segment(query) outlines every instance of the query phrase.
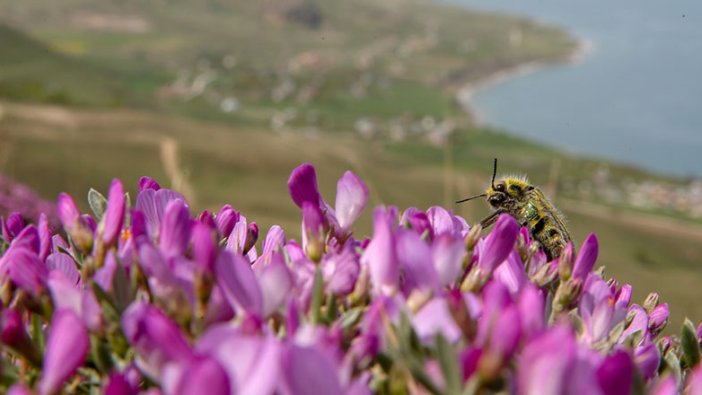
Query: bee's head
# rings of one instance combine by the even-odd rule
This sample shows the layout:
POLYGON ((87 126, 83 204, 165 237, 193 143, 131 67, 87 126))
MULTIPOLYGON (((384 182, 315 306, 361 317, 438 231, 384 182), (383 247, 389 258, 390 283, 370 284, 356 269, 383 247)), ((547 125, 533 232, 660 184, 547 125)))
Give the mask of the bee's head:
POLYGON ((495 208, 505 207, 509 207, 522 199, 527 191, 534 188, 524 179, 513 177, 506 177, 501 179, 496 182, 497 158, 494 158, 493 171, 490 187, 485 193, 457 201, 459 203, 485 196, 489 204, 495 208))
POLYGON ((488 203, 495 208, 508 206, 515 202, 522 200, 526 193, 531 187, 528 183, 521 179, 512 177, 506 177, 504 178, 492 183, 485 194, 488 203))
POLYGON ((496 208, 501 207, 505 205, 509 198, 508 194, 505 180, 501 180, 497 182, 493 182, 486 192, 486 199, 490 205, 496 208))

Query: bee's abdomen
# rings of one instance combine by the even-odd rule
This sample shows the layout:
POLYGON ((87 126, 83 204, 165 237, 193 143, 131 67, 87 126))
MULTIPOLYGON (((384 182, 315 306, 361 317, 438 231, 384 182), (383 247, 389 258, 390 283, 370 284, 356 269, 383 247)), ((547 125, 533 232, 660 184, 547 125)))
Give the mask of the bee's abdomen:
POLYGON ((531 220, 530 219, 528 226, 531 232, 532 237, 541 244, 549 260, 559 257, 568 240, 567 235, 560 227, 556 221, 547 215, 541 215, 531 220))

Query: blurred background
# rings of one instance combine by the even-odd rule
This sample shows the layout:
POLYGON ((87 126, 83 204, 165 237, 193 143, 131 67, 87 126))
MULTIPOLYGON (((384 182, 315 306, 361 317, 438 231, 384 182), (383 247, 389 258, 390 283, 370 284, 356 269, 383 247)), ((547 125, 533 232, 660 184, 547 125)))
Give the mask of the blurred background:
MULTIPOLYGON (((30 219, 50 207, 60 191, 71 193, 87 211, 86 194, 91 186, 105 193, 112 177, 120 177, 134 194, 139 176, 148 175, 186 195, 194 212, 230 204, 265 229, 277 222, 294 238, 299 234, 299 212, 288 196, 286 181, 292 169, 304 161, 315 164, 323 196, 333 202, 337 178, 349 168, 369 184, 371 203, 423 208, 442 204, 475 223, 489 212, 485 201, 454 205, 455 200, 484 191, 489 182, 494 157, 499 158, 499 174, 527 174, 565 214, 577 245, 590 231, 598 233, 606 273, 633 284, 638 302, 653 290, 669 303, 676 328, 686 315, 697 323, 702 317, 702 171, 702 112, 700 106, 702 55, 702 5, 692 0, 641 0, 570 2, 559 0, 453 0, 449 2, 402 0, 153 0, 0 0, 0 214, 19 209, 30 219)), ((369 235, 371 209, 367 209, 355 232, 369 235)))

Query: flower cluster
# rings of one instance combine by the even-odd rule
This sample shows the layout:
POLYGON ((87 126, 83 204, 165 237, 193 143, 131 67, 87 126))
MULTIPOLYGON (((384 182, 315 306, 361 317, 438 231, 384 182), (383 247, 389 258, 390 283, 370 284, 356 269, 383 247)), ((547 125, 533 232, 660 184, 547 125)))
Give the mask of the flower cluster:
POLYGON ((0 216, 6 216, 7 220, 2 223, 2 235, 5 240, 14 236, 8 233, 23 229, 26 220, 36 222, 43 216, 42 221, 49 221, 52 227, 58 226, 59 224, 55 214, 56 209, 54 204, 41 198, 27 186, 13 180, 4 174, 0 174, 0 216))
POLYGON ((571 244, 558 259, 550 261, 513 217, 502 215, 488 235, 442 207, 400 209, 388 205, 374 208, 372 238, 357 238, 351 227, 367 205, 368 187, 349 171, 339 179, 333 207, 319 194, 314 167, 305 163, 292 172, 287 186, 301 214, 301 241, 287 238, 283 229, 274 225, 262 236, 256 223, 226 204, 217 214, 206 211, 194 216, 182 195, 142 177, 133 208, 120 180, 113 180, 107 198, 92 189, 88 197, 93 214, 81 213, 70 195, 60 194, 57 207, 64 233, 52 234, 44 218, 35 225, 11 225, 3 218, 3 243, 0 249, 0 359, 0 390, 13 394, 101 393, 112 394, 366 394, 373 393, 456 394, 483 393, 556 394, 701 393, 700 334, 688 320, 679 337, 661 335, 670 311, 653 293, 639 305, 631 301, 632 287, 604 277, 602 270, 593 270, 599 249, 595 235, 588 236, 577 253, 571 244))

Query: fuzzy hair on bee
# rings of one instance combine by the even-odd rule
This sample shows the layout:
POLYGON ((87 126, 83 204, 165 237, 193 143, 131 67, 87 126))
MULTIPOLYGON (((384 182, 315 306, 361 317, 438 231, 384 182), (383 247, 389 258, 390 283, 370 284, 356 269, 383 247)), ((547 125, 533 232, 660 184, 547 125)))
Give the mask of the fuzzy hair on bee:
POLYGON ((564 248, 571 239, 563 216, 555 207, 539 188, 529 183, 525 176, 505 176, 496 181, 497 161, 495 157, 491 183, 485 193, 457 201, 457 204, 477 198, 484 197, 494 210, 491 214, 480 222, 482 227, 486 228, 494 224, 499 216, 504 213, 511 215, 520 225, 529 229, 532 238, 540 243, 549 260, 560 256, 564 248))

